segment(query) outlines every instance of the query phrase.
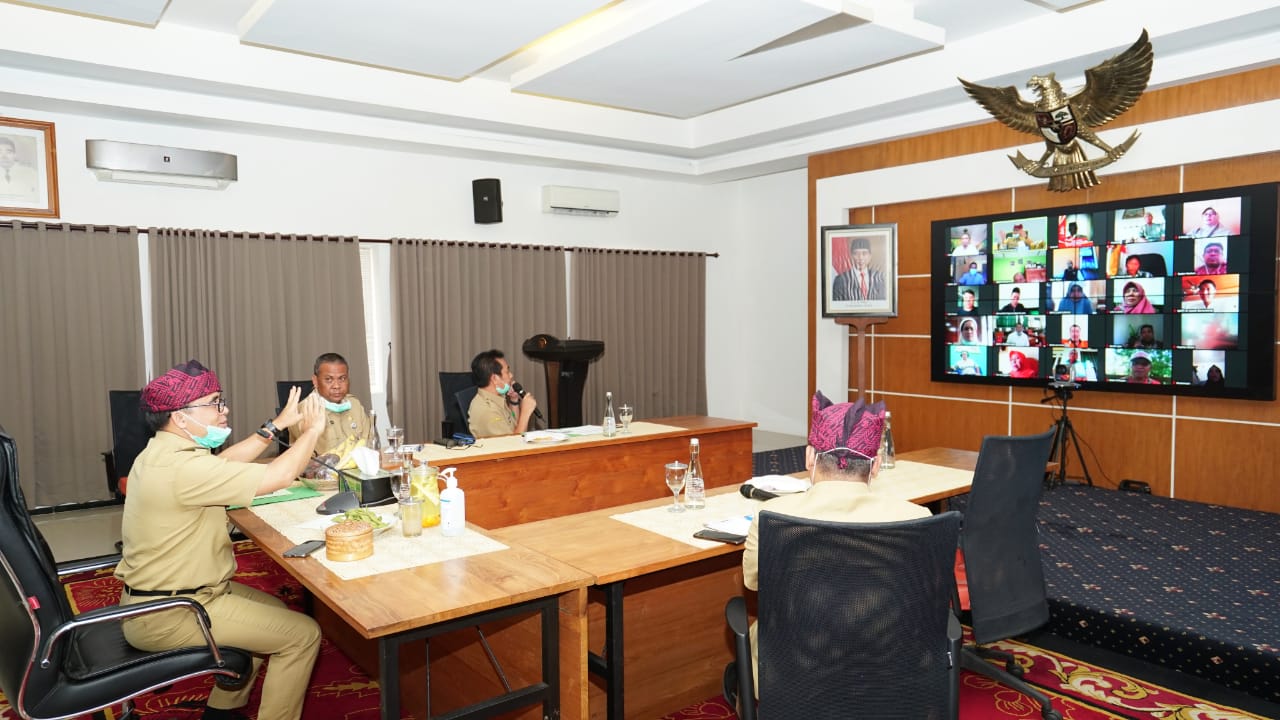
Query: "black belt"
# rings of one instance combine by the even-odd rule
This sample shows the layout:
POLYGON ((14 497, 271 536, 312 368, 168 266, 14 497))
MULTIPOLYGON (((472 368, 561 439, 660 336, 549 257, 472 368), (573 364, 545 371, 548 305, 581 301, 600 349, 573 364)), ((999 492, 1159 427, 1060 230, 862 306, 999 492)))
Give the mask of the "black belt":
POLYGON ((151 596, 160 597, 169 597, 181 595, 193 595, 199 593, 205 587, 173 590, 141 590, 133 589, 125 583, 124 590, 133 597, 147 597, 151 596))

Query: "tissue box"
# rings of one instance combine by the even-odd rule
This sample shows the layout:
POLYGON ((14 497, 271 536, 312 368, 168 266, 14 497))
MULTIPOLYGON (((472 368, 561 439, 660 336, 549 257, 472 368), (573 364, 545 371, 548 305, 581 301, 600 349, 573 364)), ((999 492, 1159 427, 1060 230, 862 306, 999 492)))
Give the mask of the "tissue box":
POLYGON ((347 471, 342 476, 341 485, 347 490, 354 492, 358 499, 361 507, 379 506, 396 502, 391 486, 392 477, 389 473, 381 472, 371 475, 360 472, 347 471))

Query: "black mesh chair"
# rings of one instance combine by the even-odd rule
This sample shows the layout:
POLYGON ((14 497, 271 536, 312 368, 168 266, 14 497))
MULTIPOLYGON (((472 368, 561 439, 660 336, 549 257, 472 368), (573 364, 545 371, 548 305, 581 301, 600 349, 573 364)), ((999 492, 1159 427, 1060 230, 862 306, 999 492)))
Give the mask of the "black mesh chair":
POLYGON ((86 565, 56 567, 47 544, 31 520, 18 480, 16 444, 0 427, 0 648, 0 690, 20 718, 45 719, 78 717, 121 704, 125 711, 116 718, 130 717, 131 699, 183 679, 212 674, 231 682, 240 682, 250 670, 250 654, 237 649, 216 646, 209 631, 209 619, 202 606, 190 598, 176 597, 125 606, 110 606, 74 615, 59 579, 59 571, 80 572, 86 565), (122 619, 180 607, 191 612, 203 629, 207 645, 157 652, 143 652, 126 643, 120 625, 122 619))
POLYGON ((920 519, 885 523, 839 523, 797 518, 766 511, 759 518, 759 704, 752 703, 752 670, 745 599, 732 597, 725 611, 734 638, 738 715, 743 720, 755 720, 757 713, 768 720, 805 719, 824 717, 942 719, 958 717, 960 625, 950 606, 954 590, 953 565, 961 515, 955 511, 920 519))
POLYGON ((113 495, 123 496, 127 489, 127 477, 138 454, 144 449, 152 434, 147 427, 141 405, 141 390, 110 390, 109 395, 110 414, 113 443, 108 463, 109 471, 108 485, 113 495))
POLYGON ((962 648, 962 668, 982 674, 1038 701, 1044 720, 1062 720, 1059 712, 1052 708, 1049 698, 1020 679, 1023 672, 1011 655, 983 645, 1025 634, 1047 623, 1050 617, 1038 540, 1036 518, 1054 431, 1023 437, 987 436, 980 449, 960 540, 968 587, 972 629, 975 643, 962 648), (1004 661, 1004 668, 988 663, 988 658, 1004 661))
POLYGON ((469 406, 477 391, 470 372, 438 372, 444 413, 442 424, 442 437, 449 438, 456 432, 470 432, 468 420, 469 406))

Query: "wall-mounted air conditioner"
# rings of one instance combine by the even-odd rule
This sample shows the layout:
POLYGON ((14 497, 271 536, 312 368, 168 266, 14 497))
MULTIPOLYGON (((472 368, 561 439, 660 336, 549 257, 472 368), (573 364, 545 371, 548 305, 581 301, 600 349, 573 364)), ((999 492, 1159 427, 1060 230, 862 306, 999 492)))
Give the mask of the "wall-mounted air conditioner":
POLYGON ((100 180, 131 183, 156 184, 211 189, 225 189, 229 183, 238 179, 237 157, 228 153, 130 143, 89 138, 86 142, 86 164, 100 180))
POLYGON ((603 216, 617 215, 620 208, 620 196, 619 191, 547 185, 542 188, 543 211, 549 213, 573 214, 603 216))

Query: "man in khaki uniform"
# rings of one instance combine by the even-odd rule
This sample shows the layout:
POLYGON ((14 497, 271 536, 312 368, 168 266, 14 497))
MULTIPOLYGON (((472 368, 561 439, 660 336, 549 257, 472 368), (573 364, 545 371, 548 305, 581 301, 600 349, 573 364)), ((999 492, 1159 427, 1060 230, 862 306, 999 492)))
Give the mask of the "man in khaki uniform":
MULTIPOLYGON (((156 433, 134 463, 122 518, 123 553, 114 575, 125 584, 120 603, 125 605, 164 596, 188 596, 201 603, 208 613, 215 642, 254 652, 253 675, 239 690, 213 688, 203 717, 213 720, 243 717, 230 711, 246 703, 264 658, 272 664, 263 684, 258 720, 298 720, 322 635, 314 619, 287 609, 279 599, 231 580, 237 567, 228 531, 226 506, 249 505, 253 498, 288 486, 303 471, 324 426, 324 412, 318 396, 300 404, 296 388, 279 416, 248 438, 214 455, 209 451, 222 445, 228 437, 227 406, 216 375, 193 360, 171 369, 146 385, 141 395, 148 426, 156 433), (304 429, 291 448, 267 464, 251 462, 274 442, 274 427, 298 424, 304 429)), ((149 651, 204 644, 204 639, 191 613, 178 609, 123 621, 124 636, 133 646, 149 651)))
MULTIPOLYGON (((321 397, 325 410, 325 424, 323 433, 314 448, 318 454, 328 453, 342 447, 350 437, 358 438, 358 444, 364 445, 372 435, 372 425, 368 413, 356 396, 349 394, 349 370, 347 361, 339 353, 326 353, 317 357, 314 364, 312 380, 315 393, 321 397)), ((290 442, 294 442, 301 433, 301 425, 289 426, 290 442)))
POLYGON ((502 352, 493 348, 479 354, 472 360, 473 381, 478 390, 468 410, 468 424, 471 434, 478 438, 525 433, 538 403, 531 394, 519 395, 511 390, 513 376, 502 352))
MULTIPOLYGON (((812 487, 804 493, 783 496, 767 501, 760 509, 801 518, 840 522, 886 522, 919 518, 931 515, 929 509, 906 500, 872 492, 868 483, 879 471, 878 453, 884 421, 884 402, 866 405, 862 402, 834 404, 818 390, 811 401, 812 417, 806 452, 806 468, 811 474, 812 487)), ((751 523, 743 554, 743 577, 745 588, 759 591, 759 523, 758 514, 751 523)), ((750 629, 754 677, 758 683, 757 625, 753 622, 750 629)))

